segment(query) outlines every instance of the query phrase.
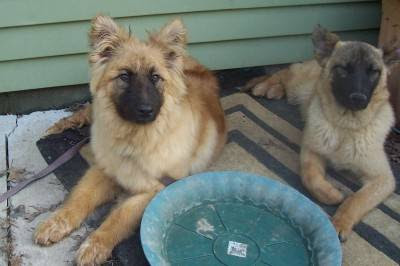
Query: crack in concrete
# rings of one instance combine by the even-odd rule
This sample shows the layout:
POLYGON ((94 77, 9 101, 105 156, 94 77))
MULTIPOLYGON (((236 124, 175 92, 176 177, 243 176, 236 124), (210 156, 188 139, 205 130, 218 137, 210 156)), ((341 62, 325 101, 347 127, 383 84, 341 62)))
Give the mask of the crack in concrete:
MULTIPOLYGON (((6 254, 5 259, 8 264, 10 263, 10 260, 12 256, 12 248, 13 250, 12 243, 11 233, 10 216, 10 203, 8 200, 5 202, 6 206, 6 213, 5 218, 2 219, 1 224, 1 230, 4 230, 5 234, 4 235, 5 240, 0 248, 0 250, 6 254)), ((8 179, 9 175, 9 153, 8 136, 13 133, 16 127, 10 132, 11 133, 5 134, 4 139, 5 149, 1 152, 5 152, 5 163, 6 169, 4 173, 4 174, 6 181, 6 190, 10 189, 9 188, 9 183, 8 179)), ((17 123, 16 121, 16 125, 17 127, 17 123)), ((5 210, 0 210, 3 211, 5 210)))
POLYGON ((6 179, 8 180, 9 166, 9 157, 8 142, 8 135, 5 135, 5 151, 6 167, 6 172, 5 170, 6 175, 6 179))
MULTIPOLYGON (((7 216, 6 218, 7 222, 7 226, 6 230, 7 234, 6 236, 7 240, 7 245, 8 249, 7 258, 9 264, 14 258, 13 254, 13 250, 11 228, 11 220, 10 216, 11 212, 11 203, 9 199, 7 199, 7 206, 6 204, 7 210, 7 216)), ((9 152, 8 137, 14 132, 18 125, 18 119, 16 116, 16 124, 12 131, 7 135, 5 136, 6 162, 6 178, 7 192, 10 188, 9 175, 10 166, 9 161, 9 152)))
MULTIPOLYGON (((7 212, 5 228, 6 232, 6 248, 8 264, 11 265, 20 265, 22 261, 15 261, 16 257, 14 253, 13 241, 11 231, 11 203, 9 199, 7 199, 6 208, 7 208, 7 212)), ((9 149, 9 144, 8 140, 10 136, 14 133, 18 126, 18 117, 17 115, 15 121, 15 125, 13 128, 9 133, 5 134, 5 147, 6 169, 6 177, 7 190, 9 190, 11 185, 10 181, 9 180, 10 172, 9 149)))
MULTIPOLYGON (((13 128, 10 132, 5 135, 6 143, 6 160, 7 184, 7 190, 9 190, 11 186, 9 179, 10 173, 10 166, 9 155, 9 151, 8 140, 18 127, 18 120, 20 116, 18 115, 16 115, 15 122, 15 124, 13 128)), ((9 206, 8 202, 7 205, 8 206, 9 206)), ((11 163, 12 165, 12 160, 11 163)))
POLYGON ((15 124, 14 128, 7 134, 7 137, 10 137, 14 132, 18 126, 18 121, 19 117, 20 116, 16 115, 15 124))

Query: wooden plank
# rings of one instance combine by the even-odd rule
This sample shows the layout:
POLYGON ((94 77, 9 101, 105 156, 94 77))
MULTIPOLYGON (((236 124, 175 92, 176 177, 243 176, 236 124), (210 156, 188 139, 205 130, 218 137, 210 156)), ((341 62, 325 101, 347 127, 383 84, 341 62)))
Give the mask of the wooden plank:
MULTIPOLYGON (((290 36, 219 42, 202 43, 190 45, 189 50, 191 54, 211 69, 223 69, 254 66, 261 65, 287 63, 306 59, 310 57, 312 49, 310 39, 308 35, 299 35, 297 36, 290 36)), ((87 67, 86 54, 79 54, 56 57, 50 57, 22 60, 4 62, 0 62, 0 92, 23 90, 38 88, 68 85, 87 83, 88 79, 88 72, 87 67)), ((375 44, 377 39, 377 30, 368 31, 346 32, 340 35, 345 39, 363 40, 375 44)))
MULTIPOLYGON (((319 23, 333 31, 339 31, 369 29, 378 27, 380 19, 380 13, 379 4, 375 2, 369 3, 352 3, 329 5, 319 5, 288 7, 248 9, 189 13, 181 15, 188 28, 190 42, 195 43, 252 38, 305 34, 310 33, 315 25, 319 23)), ((0 29, 0 61, 73 54, 87 52, 87 33, 89 26, 88 21, 72 22, 0 29)), ((165 15, 134 17, 118 19, 119 22, 127 27, 130 25, 136 35, 142 38, 146 35, 146 30, 158 28, 177 15, 165 15)))
POLYGON ((388 83, 388 87, 390 94, 390 100, 394 110, 396 119, 396 127, 400 128, 400 64, 399 60, 400 54, 400 15, 400 1, 394 0, 382 0, 382 16, 379 39, 379 47, 381 47, 384 53, 384 59, 388 66, 389 70, 388 83))
POLYGON ((100 12, 108 14, 114 17, 122 17, 178 13, 201 11, 220 10, 224 10, 242 8, 251 8, 284 6, 305 5, 327 3, 358 2, 371 2, 363 0, 305 0, 234 0, 167 0, 149 0, 145 1, 135 0, 121 0, 117 1, 103 0, 71 0, 67 1, 45 0, 2 0, 0 3, 0 27, 6 27, 30 25, 61 22, 87 20, 100 12))

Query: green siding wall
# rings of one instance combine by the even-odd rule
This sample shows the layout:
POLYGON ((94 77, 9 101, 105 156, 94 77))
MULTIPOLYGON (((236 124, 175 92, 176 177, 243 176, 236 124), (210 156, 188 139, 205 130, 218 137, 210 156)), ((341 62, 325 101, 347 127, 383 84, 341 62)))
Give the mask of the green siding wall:
POLYGON ((71 0, 67 1, 47 0, 5 0, 0 2, 0 92, 80 84, 88 82, 88 71, 86 58, 87 48, 87 33, 90 19, 99 12, 113 16, 123 25, 130 26, 134 34, 144 39, 147 30, 157 29, 170 19, 178 16, 182 17, 189 31, 189 52, 204 64, 213 69, 222 69, 292 62, 302 60, 311 56, 311 45, 309 34, 317 22, 338 33, 345 39, 357 39, 375 43, 380 19, 380 4, 376 1, 306 0, 308 1, 284 0, 150 0, 145 1, 133 0, 71 0))

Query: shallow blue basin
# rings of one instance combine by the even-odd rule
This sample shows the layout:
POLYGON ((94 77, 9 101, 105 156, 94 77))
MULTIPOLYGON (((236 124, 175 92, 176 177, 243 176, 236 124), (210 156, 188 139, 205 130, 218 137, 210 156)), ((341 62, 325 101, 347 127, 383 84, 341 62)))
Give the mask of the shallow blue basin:
POLYGON ((341 247, 335 230, 326 214, 316 205, 300 193, 288 186, 265 177, 241 172, 208 172, 185 178, 172 184, 158 194, 146 208, 141 225, 141 240, 146 257, 151 265, 256 265, 291 266, 310 265, 333 266, 341 265, 342 258, 341 247))

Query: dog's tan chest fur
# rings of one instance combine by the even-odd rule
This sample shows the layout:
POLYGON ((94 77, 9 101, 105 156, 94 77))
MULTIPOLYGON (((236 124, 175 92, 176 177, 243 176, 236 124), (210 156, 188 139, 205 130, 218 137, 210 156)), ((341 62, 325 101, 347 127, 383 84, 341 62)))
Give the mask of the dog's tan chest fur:
POLYGON ((347 129, 329 121, 329 117, 325 117, 320 98, 316 97, 312 99, 307 111, 307 120, 304 132, 303 143, 322 156, 337 168, 351 170, 357 172, 361 172, 364 170, 359 168, 365 160, 382 160, 385 158, 374 158, 374 154, 379 151, 380 155, 383 148, 383 144, 390 128, 393 122, 393 113, 391 108, 386 102, 381 106, 376 113, 376 118, 371 120, 368 125, 357 130, 351 129, 347 129))
MULTIPOLYGON (((199 118, 189 110, 183 108, 182 110, 175 110, 175 121, 168 126, 168 139, 163 133, 164 129, 160 126, 159 131, 153 129, 144 132, 132 133, 132 136, 128 135, 119 140, 110 134, 106 127, 111 125, 101 119, 100 117, 94 120, 92 127, 92 148, 96 157, 97 163, 102 167, 107 174, 116 179, 119 184, 125 189, 132 192, 139 192, 147 189, 157 183, 157 179, 167 175, 176 178, 188 175, 191 172, 192 164, 191 158, 196 149, 196 142, 199 132, 199 118), (141 145, 144 143, 148 145, 141 145)), ((215 144, 211 143, 205 147, 212 152, 215 144)), ((213 131, 213 123, 209 123, 210 131, 213 131)), ((202 158, 200 161, 209 162, 208 158, 202 158)), ((115 120, 112 126, 115 127, 119 125, 115 120)), ((215 133, 211 140, 215 139, 215 133)))

